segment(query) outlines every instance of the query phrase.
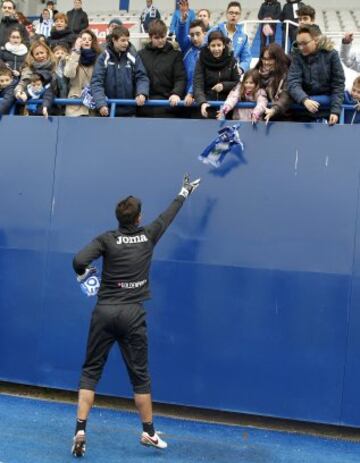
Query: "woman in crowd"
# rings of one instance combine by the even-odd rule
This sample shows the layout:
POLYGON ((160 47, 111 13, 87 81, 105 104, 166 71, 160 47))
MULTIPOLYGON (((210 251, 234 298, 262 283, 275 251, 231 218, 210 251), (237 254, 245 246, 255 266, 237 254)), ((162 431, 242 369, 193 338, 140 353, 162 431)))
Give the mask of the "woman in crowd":
POLYGON ((268 102, 265 90, 260 88, 260 75, 257 69, 253 69, 246 72, 242 81, 237 84, 229 94, 224 104, 218 113, 217 118, 221 120, 225 118, 228 113, 233 109, 233 119, 245 121, 250 121, 254 123, 258 122, 262 117, 265 112, 268 102), (238 102, 253 102, 257 105, 253 108, 238 108, 234 109, 238 102))
POLYGON ((194 86, 193 88, 195 101, 200 105, 202 117, 216 118, 218 108, 210 108, 208 101, 215 100, 221 101, 226 99, 227 95, 235 86, 239 82, 240 76, 236 60, 227 43, 226 37, 220 31, 212 31, 208 37, 208 45, 201 49, 198 61, 196 65, 194 79, 194 86))
POLYGON ((5 44, 0 50, 0 60, 4 62, 7 67, 11 70, 14 77, 17 78, 20 76, 20 71, 22 67, 29 49, 27 47, 23 42, 23 39, 20 28, 14 27, 9 34, 8 40, 5 44))
POLYGON ((68 27, 68 20, 66 14, 58 13, 55 17, 54 27, 52 30, 48 39, 48 42, 51 48, 53 48, 59 44, 64 44, 70 49, 73 45, 76 39, 76 35, 73 34, 68 27))
POLYGON ((345 77, 343 68, 338 53, 334 48, 333 42, 324 36, 319 35, 318 30, 312 26, 301 26, 298 31, 296 39, 298 48, 300 52, 295 54, 289 70, 288 79, 288 90, 290 95, 298 104, 302 104, 306 110, 296 116, 299 121, 313 121, 318 119, 328 118, 329 125, 333 125, 337 123, 342 110, 342 106, 344 98, 345 82, 345 77), (310 97, 314 95, 328 95, 330 98, 330 108, 325 110, 320 110, 320 104, 310 97))
POLYGON ((24 66, 22 70, 19 82, 15 88, 15 97, 19 100, 25 103, 29 97, 28 89, 30 88, 35 75, 40 77, 43 86, 47 88, 46 98, 42 106, 42 115, 47 116, 56 92, 55 75, 55 59, 49 47, 44 42, 35 42, 31 47, 29 52, 25 60, 24 66))
POLYGON ((291 103, 291 99, 287 91, 287 77, 290 64, 290 58, 286 55, 281 47, 278 44, 274 43, 263 49, 256 67, 260 75, 260 87, 266 91, 268 101, 272 103, 272 107, 265 110, 265 119, 267 123, 270 119, 277 120, 289 119, 289 108, 291 103))
MULTIPOLYGON (((83 98, 86 91, 89 90, 91 80, 96 60, 101 51, 95 34, 90 29, 86 29, 81 32, 75 43, 74 48, 71 53, 69 58, 66 63, 64 71, 64 76, 70 79, 70 86, 68 98, 74 99, 83 98)), ((66 107, 66 115, 74 117, 79 116, 86 116, 96 113, 92 109, 85 105, 69 106, 66 107)))

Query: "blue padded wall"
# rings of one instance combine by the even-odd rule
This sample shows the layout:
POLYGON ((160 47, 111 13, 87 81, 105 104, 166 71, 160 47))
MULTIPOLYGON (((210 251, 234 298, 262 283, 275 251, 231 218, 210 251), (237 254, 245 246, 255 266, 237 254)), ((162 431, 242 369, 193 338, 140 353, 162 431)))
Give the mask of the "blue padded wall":
MULTIPOLYGON (((245 147, 243 158, 231 154, 221 170, 212 170, 196 159, 220 126, 216 121, 61 118, 51 122, 38 118, 3 117, 0 125, 1 145, 6 147, 1 157, 0 208, 3 225, 0 234, 0 379, 75 390, 85 350, 86 335, 93 303, 79 292, 71 267, 73 254, 100 232, 115 227, 114 206, 119 198, 132 194, 143 198, 143 222, 152 221, 177 194, 184 172, 203 177, 202 187, 186 204, 156 249, 152 271, 153 299, 147 303, 150 339, 150 353, 155 401, 328 423, 360 425, 359 399, 360 375, 359 311, 360 293, 359 219, 358 202, 360 162, 356 149, 360 139, 355 127, 296 124, 242 125, 241 132, 245 147)), ((130 397, 132 392, 116 346, 98 389, 101 393, 130 397)))

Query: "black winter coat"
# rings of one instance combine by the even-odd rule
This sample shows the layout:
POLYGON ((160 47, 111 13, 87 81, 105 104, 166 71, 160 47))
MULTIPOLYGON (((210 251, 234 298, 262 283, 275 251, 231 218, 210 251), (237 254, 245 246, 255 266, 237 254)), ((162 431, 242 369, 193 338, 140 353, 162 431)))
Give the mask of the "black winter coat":
POLYGON ((9 111, 12 106, 15 102, 14 90, 15 88, 15 83, 13 83, 8 86, 2 90, 0 90, 0 102, 0 115, 8 114, 9 111))
POLYGON ((50 47, 53 48, 57 45, 61 44, 62 45, 66 45, 70 51, 70 49, 71 49, 77 37, 77 36, 70 31, 69 28, 67 28, 61 31, 58 31, 55 29, 52 30, 50 35, 47 41, 50 47))
POLYGON ((283 7, 283 9, 280 18, 281 21, 288 20, 295 21, 293 22, 298 22, 296 17, 294 15, 294 5, 296 5, 297 3, 298 8, 303 7, 304 3, 300 0, 287 0, 287 2, 283 7))
POLYGON ((0 47, 5 45, 6 42, 8 42, 8 37, 11 30, 16 27, 20 32, 23 38, 23 42, 27 47, 30 42, 28 32, 23 24, 19 23, 17 19, 13 17, 2 17, 0 24, 0 47))
POLYGON ((281 14, 281 5, 279 1, 275 0, 266 0, 268 1, 264 1, 260 8, 258 15, 258 20, 262 20, 265 18, 270 18, 274 20, 276 20, 280 18, 281 14))
MULTIPOLYGON (((149 93, 149 79, 147 75, 141 59, 137 53, 132 53, 130 45, 125 53, 116 53, 113 47, 109 45, 103 53, 99 57, 95 65, 91 81, 91 89, 96 105, 97 110, 107 105, 106 98, 115 99, 132 99, 141 94, 148 97, 149 93)), ((134 108, 124 107, 118 107, 117 114, 122 115, 131 114, 135 112, 134 108)))
POLYGON ((311 95, 329 95, 331 98, 330 113, 340 115, 344 98, 345 82, 345 77, 343 68, 337 50, 329 50, 321 49, 315 53, 306 57, 299 53, 297 53, 293 56, 293 60, 288 72, 288 91, 290 95, 296 102, 300 104, 311 95))
POLYGON ((150 43, 138 53, 144 65, 150 80, 150 91, 149 95, 150 99, 168 99, 171 95, 175 94, 182 98, 184 95, 187 81, 186 72, 184 67, 182 53, 174 49, 170 43, 166 43, 163 49, 153 48, 150 43))
POLYGON ((4 48, 0 48, 0 60, 2 60, 6 65, 8 67, 12 70, 20 71, 21 68, 24 62, 27 55, 27 54, 22 55, 18 55, 13 53, 9 51, 4 48))
POLYGON ((240 77, 237 62, 232 53, 224 66, 220 67, 215 64, 213 65, 206 61, 206 56, 209 56, 209 49, 206 47, 201 50, 195 69, 193 87, 194 97, 197 103, 201 105, 202 104, 212 100, 217 100, 221 101, 225 100, 228 94, 239 81, 240 77), (223 83, 223 91, 219 93, 212 90, 212 87, 219 83, 223 83))
POLYGON ((89 23, 87 13, 81 9, 73 9, 67 12, 68 22, 68 27, 70 31, 76 34, 79 34, 79 32, 88 27, 89 23))

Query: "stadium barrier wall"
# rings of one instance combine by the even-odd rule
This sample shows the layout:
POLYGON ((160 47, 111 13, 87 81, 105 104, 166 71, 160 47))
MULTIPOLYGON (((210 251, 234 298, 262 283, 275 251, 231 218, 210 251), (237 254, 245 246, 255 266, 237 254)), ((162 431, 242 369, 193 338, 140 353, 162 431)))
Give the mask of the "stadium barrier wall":
MULTIPOLYGON (((177 194, 184 173, 202 177, 202 187, 191 197, 156 248, 151 276, 153 299, 146 303, 150 340, 150 362, 154 400, 161 402, 360 427, 360 310, 359 155, 359 132, 356 126, 329 127, 321 124, 241 124, 241 135, 246 148, 243 154, 229 154, 221 168, 213 170, 196 159, 221 126, 217 121, 120 118, 32 118, 4 116, 1 121, 0 215, 3 223, 0 232, 0 379, 12 382, 76 390, 84 356, 87 331, 94 300, 81 294, 72 269, 72 256, 98 233, 115 227, 114 206, 119 198, 132 194, 143 198, 143 222, 152 221, 177 194)), ((117 348, 113 349, 97 392, 114 396, 131 397, 131 388, 117 348)))

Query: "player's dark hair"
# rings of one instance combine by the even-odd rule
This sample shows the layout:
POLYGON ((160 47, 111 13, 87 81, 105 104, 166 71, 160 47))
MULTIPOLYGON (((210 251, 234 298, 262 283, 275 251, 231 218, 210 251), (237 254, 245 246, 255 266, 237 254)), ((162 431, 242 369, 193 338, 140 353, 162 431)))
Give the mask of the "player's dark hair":
POLYGON ((128 196, 128 197, 122 200, 117 204, 115 212, 116 217, 118 221, 121 226, 135 225, 141 211, 141 200, 132 196, 128 196))

